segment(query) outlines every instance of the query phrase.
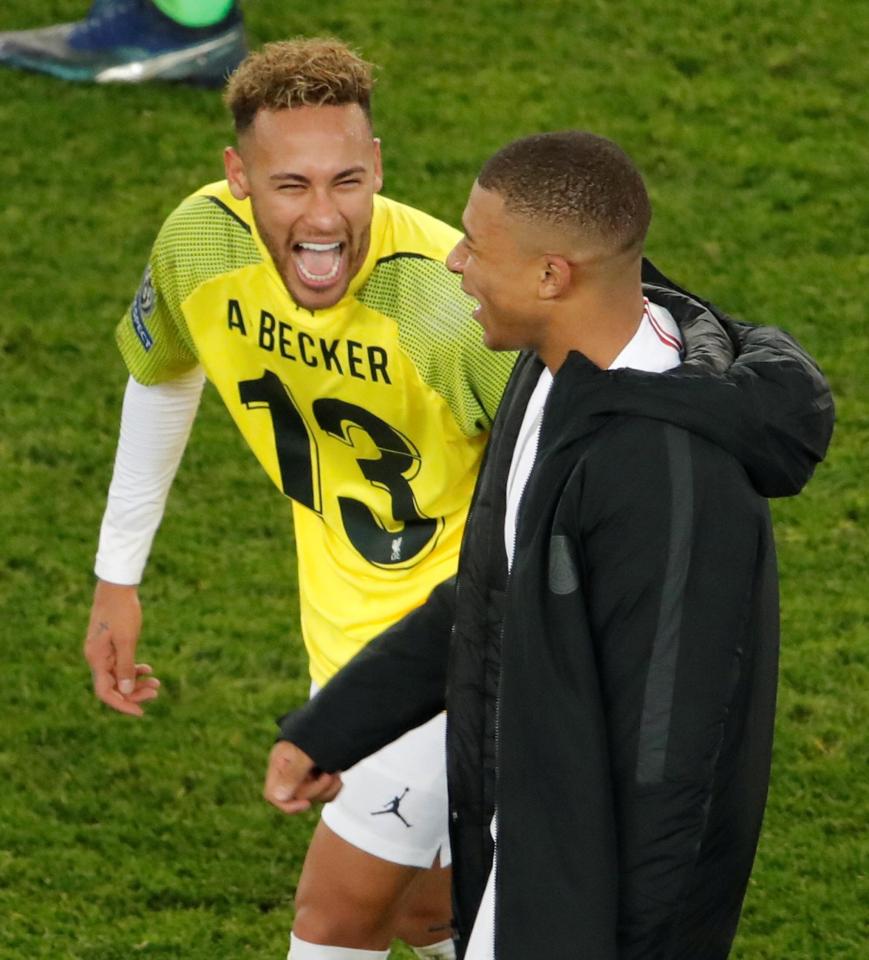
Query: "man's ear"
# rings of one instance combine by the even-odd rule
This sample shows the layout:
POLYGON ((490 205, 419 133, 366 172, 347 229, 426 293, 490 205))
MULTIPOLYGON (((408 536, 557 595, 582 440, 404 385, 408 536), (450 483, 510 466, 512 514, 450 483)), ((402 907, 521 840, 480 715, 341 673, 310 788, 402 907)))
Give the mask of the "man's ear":
POLYGON ((383 185, 383 176, 381 150, 381 142, 379 138, 374 138, 374 192, 379 193, 383 185))
POLYGON ((541 299, 548 300, 555 299, 565 294, 570 287, 572 266, 565 258, 557 255, 546 255, 542 260, 538 281, 538 294, 541 299))
POLYGON ((244 200, 251 194, 243 160, 236 148, 229 146, 224 149, 224 164, 226 177, 233 197, 238 200, 244 200))

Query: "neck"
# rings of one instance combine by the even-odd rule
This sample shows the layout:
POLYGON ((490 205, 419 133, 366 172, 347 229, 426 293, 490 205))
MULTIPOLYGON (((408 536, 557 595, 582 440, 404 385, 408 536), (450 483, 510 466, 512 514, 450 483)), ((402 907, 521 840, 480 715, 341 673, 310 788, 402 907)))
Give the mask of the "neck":
POLYGON ((624 273, 612 281, 597 277, 594 282, 577 283, 569 296, 552 305, 552 322, 546 325, 547 335, 546 342, 539 345, 537 353, 553 374, 560 368, 570 351, 578 351, 602 369, 606 369, 635 334, 642 318, 644 306, 643 292, 638 268, 626 281, 624 273))

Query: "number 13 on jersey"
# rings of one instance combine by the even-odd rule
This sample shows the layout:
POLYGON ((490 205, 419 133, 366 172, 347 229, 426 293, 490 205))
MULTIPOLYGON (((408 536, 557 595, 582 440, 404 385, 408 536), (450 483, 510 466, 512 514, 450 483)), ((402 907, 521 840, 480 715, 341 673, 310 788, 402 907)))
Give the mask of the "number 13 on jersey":
MULTIPOLYGON (((427 518, 419 509, 410 482, 418 474, 421 464, 420 453, 407 437, 365 408, 337 398, 318 398, 312 404, 313 416, 326 442, 342 443, 352 448, 357 467, 368 484, 389 493, 392 517, 383 518, 362 500, 337 496, 344 533, 355 550, 370 563, 380 567, 404 566, 422 559, 433 546, 444 525, 443 518, 427 518), (355 441, 360 431, 377 450, 376 458, 361 454, 355 441)), ((273 371, 266 371, 261 378, 242 381, 238 384, 240 401, 250 411, 267 411, 271 418, 283 493, 323 516, 323 496, 329 496, 328 488, 324 494, 318 439, 306 421, 289 389, 273 371)))

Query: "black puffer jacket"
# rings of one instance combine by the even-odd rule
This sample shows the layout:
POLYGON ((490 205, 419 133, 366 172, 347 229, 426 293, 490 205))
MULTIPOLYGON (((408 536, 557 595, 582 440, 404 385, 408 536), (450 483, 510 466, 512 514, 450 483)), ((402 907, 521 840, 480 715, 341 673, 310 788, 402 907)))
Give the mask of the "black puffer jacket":
POLYGON ((545 956, 554 960, 720 960, 728 955, 756 847, 767 789, 775 696, 778 625, 774 548, 765 497, 797 493, 826 449, 832 425, 832 403, 821 375, 794 342, 778 331, 734 325, 647 268, 647 297, 671 310, 686 337, 690 359, 668 375, 602 370, 573 353, 558 372, 546 405, 537 459, 520 507, 514 568, 508 581, 503 544, 505 485, 516 434, 541 367, 534 356, 521 357, 499 411, 466 530, 456 589, 444 583, 424 606, 375 640, 308 705, 282 721, 282 737, 300 745, 326 770, 344 768, 437 712, 446 702, 455 902, 461 954, 492 862, 491 817, 497 804, 499 824, 496 943, 499 960, 545 956), (735 364, 730 363, 734 341, 744 347, 735 364))

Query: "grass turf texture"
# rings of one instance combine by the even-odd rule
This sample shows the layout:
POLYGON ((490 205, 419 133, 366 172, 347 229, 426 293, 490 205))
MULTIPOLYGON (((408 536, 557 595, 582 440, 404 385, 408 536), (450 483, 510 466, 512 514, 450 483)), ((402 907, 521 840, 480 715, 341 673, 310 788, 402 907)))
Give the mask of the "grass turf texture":
MULTIPOLYGON (((258 799, 273 717, 306 695, 305 661, 300 646, 289 511, 244 447, 213 394, 208 393, 141 591, 146 618, 140 650, 164 681, 164 694, 140 723, 109 713, 92 699, 80 650, 89 605, 92 555, 109 474, 125 372, 112 344, 112 328, 138 284, 149 246, 163 216, 190 190, 221 175, 220 153, 229 129, 218 94, 181 88, 88 88, 5 70, 0 115, 3 181, 0 310, 0 485, 0 665, 5 689, 0 715, 0 957, 104 959, 283 957, 294 889, 313 818, 285 819, 258 799)), ((318 9, 263 0, 246 9, 253 43, 299 33, 338 33, 382 66, 376 109, 386 168, 385 192, 457 223, 474 173, 485 156, 508 139, 537 130, 578 126, 611 136, 631 152, 647 176, 656 209, 649 252, 664 270, 738 315, 787 327, 817 356, 835 388, 840 422, 829 458, 801 498, 775 505, 782 578, 783 648, 775 766, 767 821, 734 955, 745 960, 856 958, 865 942, 867 658, 866 457, 869 435, 865 392, 866 341, 863 297, 869 278, 866 193, 869 57, 866 9, 842 0, 774 4, 703 0, 691 5, 632 2, 334 2, 318 9)), ((0 30, 80 17, 87 0, 8 1, 0 14, 0 30)))

